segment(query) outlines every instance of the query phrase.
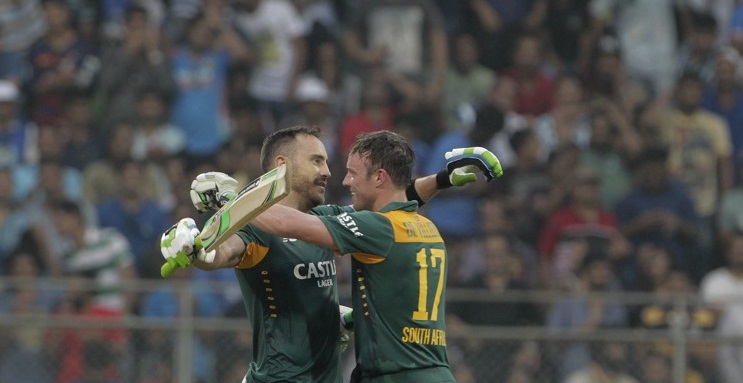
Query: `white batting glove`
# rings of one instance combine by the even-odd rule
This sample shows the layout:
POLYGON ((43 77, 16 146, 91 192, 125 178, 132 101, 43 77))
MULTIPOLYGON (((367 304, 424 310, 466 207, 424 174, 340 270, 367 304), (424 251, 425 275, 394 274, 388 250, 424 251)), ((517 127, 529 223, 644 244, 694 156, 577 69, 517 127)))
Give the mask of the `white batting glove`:
POLYGON ((483 173, 487 181, 503 176, 503 171, 499 160, 493 153, 486 149, 481 147, 470 147, 468 148, 456 148, 445 153, 445 158, 447 161, 447 170, 449 174, 449 180, 452 186, 462 186, 469 183, 477 181, 477 173, 483 173))
POLYGON ((197 211, 203 213, 211 209, 217 210, 236 195, 236 191, 238 183, 235 179, 224 173, 218 172, 209 172, 200 174, 192 181, 190 195, 193 204, 197 211))
POLYGON ((352 315, 353 309, 349 307, 343 305, 339 305, 340 319, 340 329, 339 346, 342 352, 348 348, 348 344, 350 340, 350 335, 353 331, 353 320, 352 315))
POLYGON ((161 252, 166 262, 161 269, 161 275, 166 278, 170 276, 178 268, 184 268, 189 266, 195 258, 206 263, 213 263, 216 253, 215 249, 207 253, 203 247, 199 236, 200 232, 193 219, 189 218, 184 218, 165 232, 161 238, 161 252))

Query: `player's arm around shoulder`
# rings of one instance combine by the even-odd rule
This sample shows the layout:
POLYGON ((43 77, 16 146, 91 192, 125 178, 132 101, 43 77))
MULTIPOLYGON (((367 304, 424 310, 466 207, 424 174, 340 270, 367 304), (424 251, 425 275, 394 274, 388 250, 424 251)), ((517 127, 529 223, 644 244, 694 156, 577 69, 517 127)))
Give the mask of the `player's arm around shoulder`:
POLYGON ((309 214, 278 204, 271 207, 254 219, 251 223, 261 230, 277 236, 297 239, 327 248, 335 249, 334 241, 329 231, 318 216, 309 214))

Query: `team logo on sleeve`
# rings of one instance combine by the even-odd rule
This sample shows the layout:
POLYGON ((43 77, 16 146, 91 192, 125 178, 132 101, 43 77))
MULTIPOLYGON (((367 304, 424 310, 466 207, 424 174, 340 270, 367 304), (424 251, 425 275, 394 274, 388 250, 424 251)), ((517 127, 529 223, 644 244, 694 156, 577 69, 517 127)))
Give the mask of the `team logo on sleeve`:
POLYGON ((364 235, 360 231, 356 223, 351 216, 346 213, 342 213, 336 217, 342 226, 343 226, 347 229, 353 233, 357 237, 361 237, 364 235))

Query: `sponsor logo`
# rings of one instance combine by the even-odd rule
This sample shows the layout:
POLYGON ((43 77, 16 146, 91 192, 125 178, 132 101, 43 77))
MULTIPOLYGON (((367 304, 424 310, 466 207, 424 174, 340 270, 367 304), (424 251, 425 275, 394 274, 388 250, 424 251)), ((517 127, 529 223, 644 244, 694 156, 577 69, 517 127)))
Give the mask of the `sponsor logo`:
POLYGON ((356 223, 351 216, 346 213, 342 213, 336 217, 341 224, 347 229, 353 233, 357 237, 362 237, 364 233, 361 233, 356 223))
POLYGON ((317 283, 318 287, 326 287, 333 286, 333 278, 336 274, 336 268, 335 261, 322 261, 318 262, 302 263, 295 265, 293 272, 295 277, 300 280, 317 279, 317 283))

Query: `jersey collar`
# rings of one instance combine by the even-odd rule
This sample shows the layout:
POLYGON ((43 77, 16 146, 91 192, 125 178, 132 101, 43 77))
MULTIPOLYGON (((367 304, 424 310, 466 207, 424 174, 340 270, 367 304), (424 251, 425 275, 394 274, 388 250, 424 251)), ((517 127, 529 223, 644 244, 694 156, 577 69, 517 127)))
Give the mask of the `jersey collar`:
POLYGON ((381 209, 379 213, 384 213, 395 210, 400 210, 410 212, 414 212, 418 210, 418 201, 406 201, 404 202, 393 202, 388 204, 381 209))

